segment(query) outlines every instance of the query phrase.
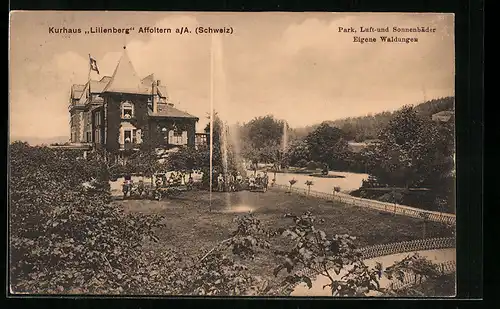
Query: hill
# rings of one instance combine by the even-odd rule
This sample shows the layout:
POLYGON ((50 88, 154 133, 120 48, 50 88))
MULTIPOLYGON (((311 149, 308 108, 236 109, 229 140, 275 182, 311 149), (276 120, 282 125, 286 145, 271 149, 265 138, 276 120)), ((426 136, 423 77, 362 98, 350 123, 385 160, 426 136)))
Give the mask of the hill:
POLYGON ((10 143, 17 141, 19 141, 26 142, 32 146, 43 145, 48 145, 58 143, 58 144, 62 144, 70 141, 68 136, 63 136, 45 137, 21 136, 10 136, 10 143))
MULTIPOLYGON (((354 140, 360 142, 369 139, 376 139, 381 129, 387 125, 393 114, 393 112, 386 111, 372 115, 345 118, 331 121, 324 121, 332 126, 342 129, 350 140, 354 140)), ((454 97, 445 97, 424 102, 419 104, 414 107, 420 115, 426 118, 430 118, 434 114, 443 111, 450 110, 454 110, 454 97)), ((297 136, 305 137, 308 133, 313 131, 319 124, 316 125, 294 129, 296 137, 297 136)))

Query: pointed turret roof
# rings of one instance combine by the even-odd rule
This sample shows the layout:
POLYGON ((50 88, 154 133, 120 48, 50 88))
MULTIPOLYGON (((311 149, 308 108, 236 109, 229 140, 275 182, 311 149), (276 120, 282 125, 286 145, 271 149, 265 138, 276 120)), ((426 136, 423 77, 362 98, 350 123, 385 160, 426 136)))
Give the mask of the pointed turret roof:
POLYGON ((125 47, 123 53, 119 61, 109 82, 103 90, 103 92, 125 93, 136 94, 150 94, 150 88, 146 87, 145 86, 136 72, 128 56, 125 47))

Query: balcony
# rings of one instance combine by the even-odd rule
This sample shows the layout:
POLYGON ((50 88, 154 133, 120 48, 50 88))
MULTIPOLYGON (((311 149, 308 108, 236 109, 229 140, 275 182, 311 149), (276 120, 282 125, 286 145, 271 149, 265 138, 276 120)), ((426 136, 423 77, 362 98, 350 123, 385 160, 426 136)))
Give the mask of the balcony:
POLYGON ((68 111, 70 111, 71 113, 71 111, 76 109, 80 110, 84 110, 85 109, 85 105, 83 104, 73 103, 68 106, 68 111))
POLYGON ((121 120, 124 120, 128 121, 136 118, 135 117, 135 116, 127 114, 123 115, 121 115, 121 120))
POLYGON ((140 143, 136 143, 128 142, 129 143, 121 144, 120 145, 120 150, 139 150, 141 145, 140 143))

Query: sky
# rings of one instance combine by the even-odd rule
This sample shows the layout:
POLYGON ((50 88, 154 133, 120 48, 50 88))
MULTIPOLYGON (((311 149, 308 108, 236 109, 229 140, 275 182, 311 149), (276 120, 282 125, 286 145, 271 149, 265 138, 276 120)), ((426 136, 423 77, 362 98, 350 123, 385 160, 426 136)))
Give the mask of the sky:
POLYGON ((291 127, 302 127, 325 121, 397 109, 404 105, 420 103, 424 100, 454 95, 455 64, 452 14, 340 13, 203 13, 131 12, 28 12, 12 12, 10 19, 9 87, 10 91, 9 114, 10 136, 46 138, 69 135, 68 99, 71 84, 85 84, 89 70, 89 53, 96 60, 101 74, 91 73, 91 79, 98 79, 106 75, 111 76, 125 46, 136 71, 142 78, 152 73, 166 86, 170 98, 177 108, 188 112, 200 118, 196 131, 203 131, 211 105, 228 124, 246 122, 255 117, 271 114, 280 119, 285 119, 291 127), (388 36, 418 37, 419 43, 354 43, 353 36, 380 38, 383 34, 358 32, 361 27, 431 27, 437 30, 433 33, 389 33, 388 36), (49 34, 49 27, 80 28, 84 31, 100 26, 121 28, 134 27, 130 34, 49 34), (232 34, 194 34, 197 26, 232 28, 232 34), (173 29, 171 34, 154 34, 138 33, 139 27, 155 27, 173 29), (175 28, 188 27, 193 33, 176 35, 175 28), (357 33, 339 32, 339 27, 357 29, 357 33))

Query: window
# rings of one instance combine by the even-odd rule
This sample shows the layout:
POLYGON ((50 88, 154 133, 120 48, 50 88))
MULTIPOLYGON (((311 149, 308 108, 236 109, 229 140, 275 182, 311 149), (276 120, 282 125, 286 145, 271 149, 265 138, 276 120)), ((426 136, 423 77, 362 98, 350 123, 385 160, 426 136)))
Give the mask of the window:
POLYGON ((151 110, 153 110, 153 100, 150 96, 150 98, 148 98, 147 103, 148 108, 151 110))
POLYGON ((122 119, 129 119, 133 117, 134 115, 134 105, 131 103, 127 101, 121 104, 121 115, 122 119))
POLYGON ((101 112, 99 111, 98 110, 95 114, 95 122, 94 120, 95 126, 100 126, 101 124, 101 112))
POLYGON ((187 144, 187 131, 181 131, 171 130, 169 133, 169 144, 176 145, 183 145, 187 144))
POLYGON ((94 135, 95 133, 94 138, 94 140, 96 144, 100 144, 100 130, 98 129, 96 129, 94 135))

